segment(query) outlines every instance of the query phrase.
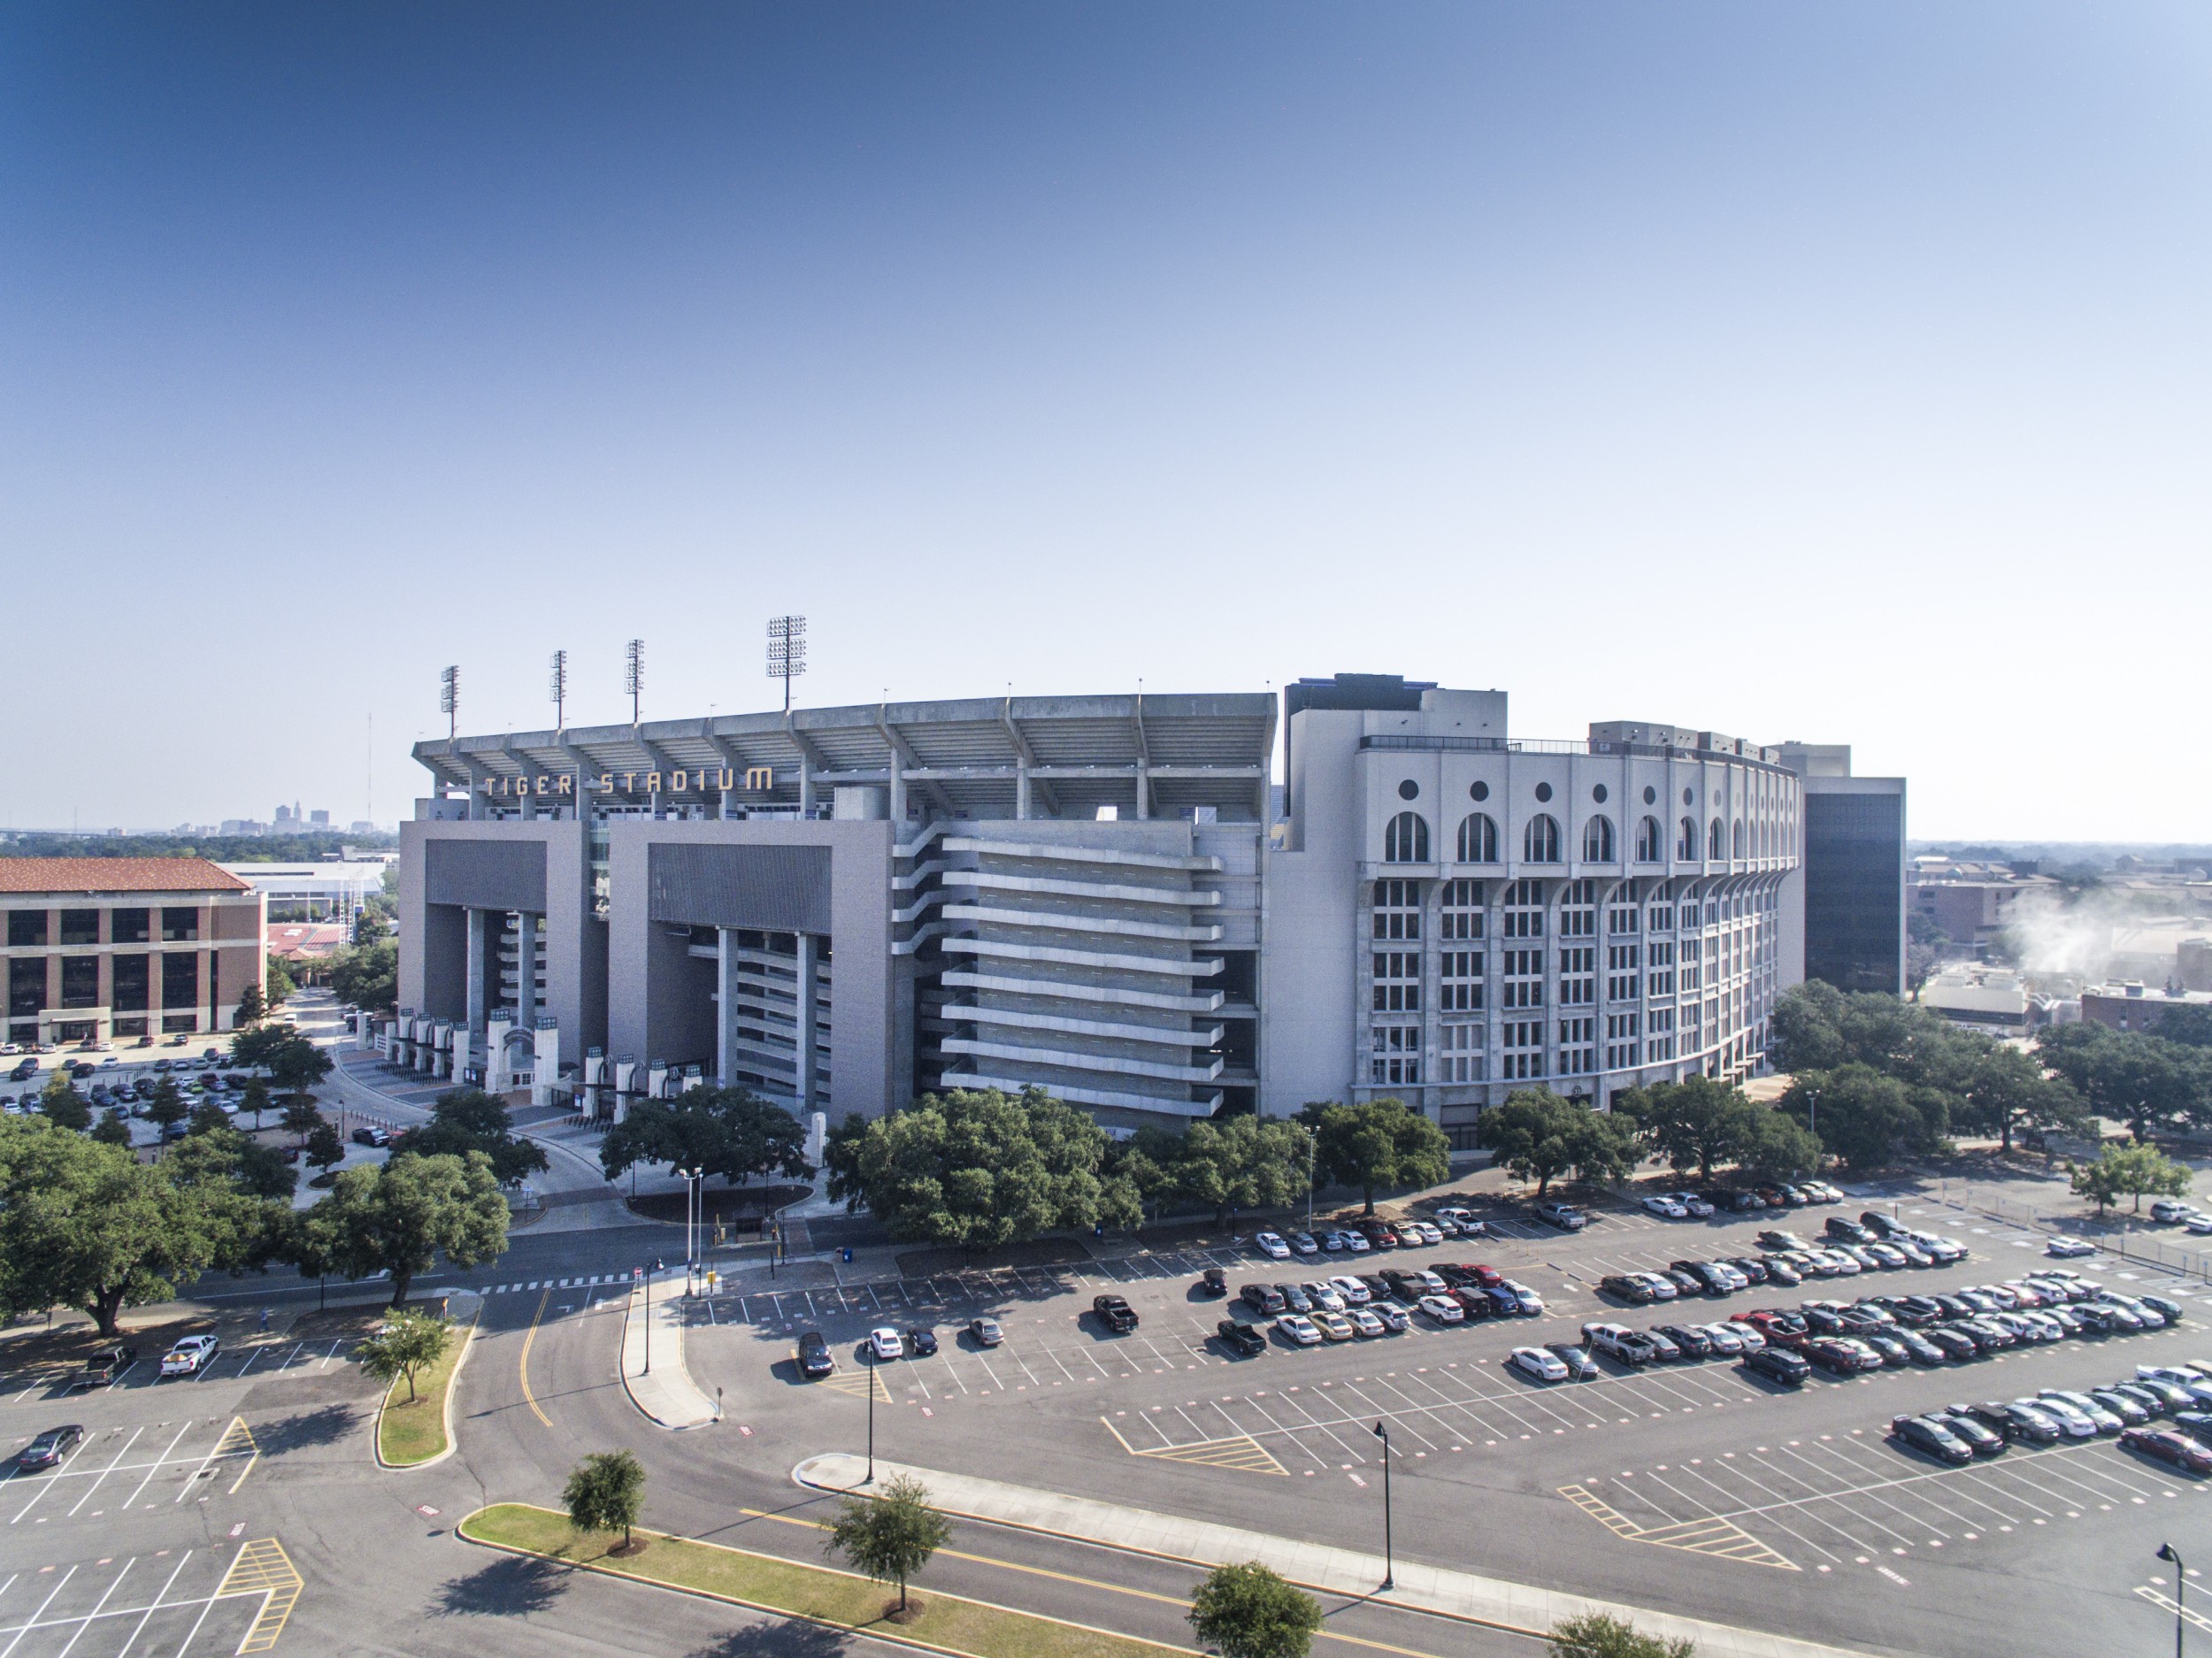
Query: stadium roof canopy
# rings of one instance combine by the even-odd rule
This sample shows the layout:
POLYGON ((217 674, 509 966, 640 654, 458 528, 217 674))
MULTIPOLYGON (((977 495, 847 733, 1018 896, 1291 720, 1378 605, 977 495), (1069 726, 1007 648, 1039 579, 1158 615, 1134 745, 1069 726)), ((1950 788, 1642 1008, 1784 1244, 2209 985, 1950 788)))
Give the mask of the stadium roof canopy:
POLYGON ((1193 807, 1214 807, 1225 820, 1266 821, 1277 701, 1264 693, 983 698, 804 710, 431 740, 416 743, 413 753, 442 786, 468 789, 538 776, 611 779, 609 803, 646 802, 657 772, 664 802, 717 801, 721 774, 734 773, 741 803, 751 808, 797 805, 803 769, 822 802, 837 785, 887 785, 895 756, 913 799, 933 815, 987 818, 1014 816, 1018 777, 1027 772, 1034 816, 1092 817, 1103 804, 1133 810, 1140 772, 1148 780, 1151 814, 1166 817, 1193 807), (773 774, 766 787, 744 787, 749 772, 759 784, 758 767, 773 774), (680 771, 684 787, 667 787, 680 771))

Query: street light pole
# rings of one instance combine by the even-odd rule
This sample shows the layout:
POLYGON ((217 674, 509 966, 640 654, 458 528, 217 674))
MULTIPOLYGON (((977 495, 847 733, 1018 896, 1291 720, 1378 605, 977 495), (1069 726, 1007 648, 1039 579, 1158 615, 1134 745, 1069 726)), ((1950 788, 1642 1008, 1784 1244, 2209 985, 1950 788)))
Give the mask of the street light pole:
POLYGON ((1316 1131, 1311 1126, 1306 1126, 1309 1140, 1309 1163, 1307 1231, 1310 1234, 1313 1232, 1314 1216, 1315 1157, 1317 1143, 1316 1131))
POLYGON ((1379 1588, 1386 1591, 1394 1590, 1394 1551, 1392 1536, 1391 1470, 1390 1444, 1386 1424, 1379 1421, 1371 1432, 1382 1443, 1386 1533, 1386 1575, 1379 1588))
POLYGON ((867 1473, 863 1484, 872 1485, 874 1477, 873 1428, 873 1408, 877 1384, 875 1379, 876 1355, 873 1339, 872 1335, 867 1342, 867 1390, 868 1408, 867 1428, 867 1473))
POLYGON ((2175 1658, 2183 1658, 2185 1614, 2183 1606, 2185 1591, 2185 1572, 2181 1557, 2170 1544, 2162 1544, 2157 1552, 2157 1558, 2174 1565, 2176 1577, 2175 1609, 2176 1613, 2175 1635, 2175 1658))
POLYGON ((644 1295, 643 1346, 644 1359, 642 1374, 649 1374, 650 1363, 651 1269, 649 1265, 643 1270, 644 1295))

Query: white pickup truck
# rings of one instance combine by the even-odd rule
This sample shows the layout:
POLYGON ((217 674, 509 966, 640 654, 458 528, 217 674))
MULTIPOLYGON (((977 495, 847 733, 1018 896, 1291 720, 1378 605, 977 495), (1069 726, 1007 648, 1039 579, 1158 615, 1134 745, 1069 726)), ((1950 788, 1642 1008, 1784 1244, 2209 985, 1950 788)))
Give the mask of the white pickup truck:
POLYGON ((1657 1355, 1657 1346, 1644 1333, 1622 1324, 1607 1323, 1592 1323, 1582 1325, 1582 1334, 1586 1346, 1631 1367, 1640 1367, 1651 1362, 1657 1355))
POLYGON ((184 1337, 175 1343, 161 1362, 160 1373, 163 1378, 194 1375, 213 1358, 219 1347, 219 1342, 214 1335, 202 1334, 184 1337))

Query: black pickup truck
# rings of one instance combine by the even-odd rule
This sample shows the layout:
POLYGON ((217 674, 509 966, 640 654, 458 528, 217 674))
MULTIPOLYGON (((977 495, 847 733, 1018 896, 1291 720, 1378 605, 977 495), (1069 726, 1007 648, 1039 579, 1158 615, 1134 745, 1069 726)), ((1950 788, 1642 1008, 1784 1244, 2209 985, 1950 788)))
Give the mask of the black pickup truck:
POLYGON ((1139 1317, 1125 1299, 1117 1294, 1102 1294, 1094 1298, 1093 1310, 1102 1324, 1115 1334, 1125 1334, 1135 1331, 1139 1325, 1139 1317))
POLYGON ((69 1382, 69 1391, 111 1386, 136 1360, 136 1348, 125 1345, 101 1350, 91 1356, 69 1382))

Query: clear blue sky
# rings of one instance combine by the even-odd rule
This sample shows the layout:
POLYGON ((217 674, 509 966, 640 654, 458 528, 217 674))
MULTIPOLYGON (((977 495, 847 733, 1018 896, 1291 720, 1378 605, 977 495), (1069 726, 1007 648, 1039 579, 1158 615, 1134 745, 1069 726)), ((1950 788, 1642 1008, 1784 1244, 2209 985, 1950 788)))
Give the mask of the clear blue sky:
POLYGON ((1349 668, 1509 690, 1517 733, 1554 738, 1620 716, 1856 745, 1861 770, 1909 773, 1919 834, 2212 839, 2212 768, 2200 760, 2208 572, 2212 13, 2200 5, 1884 4, 934 4, 10 6, 0 17, 0 557, 10 718, 0 723, 0 823, 165 825, 305 804, 361 816, 373 714, 376 817, 390 821, 424 785, 406 747, 436 729, 437 670, 463 664, 465 729, 544 724, 547 652, 572 651, 574 722, 622 718, 621 641, 649 641, 649 717, 764 707, 763 619, 790 609, 813 618, 810 702, 1111 687, 1246 688, 1349 668))

